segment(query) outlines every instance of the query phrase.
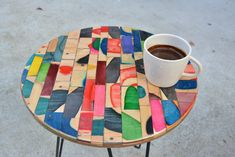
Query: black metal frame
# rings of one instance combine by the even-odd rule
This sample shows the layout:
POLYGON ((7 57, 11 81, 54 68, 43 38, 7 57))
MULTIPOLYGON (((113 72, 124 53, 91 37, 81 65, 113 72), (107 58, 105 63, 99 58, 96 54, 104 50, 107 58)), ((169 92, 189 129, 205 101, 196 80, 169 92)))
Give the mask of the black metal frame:
MULTIPOLYGON (((59 137, 60 136, 57 136, 56 151, 56 157, 61 157, 63 147, 64 139, 59 137)), ((150 146, 150 142, 147 142, 146 151, 145 157, 149 157, 150 146)), ((113 157, 111 148, 107 148, 108 153, 109 157, 113 157)), ((133 146, 137 149, 140 149, 141 147, 141 143, 140 145, 137 145, 133 146)))
POLYGON ((63 147, 64 139, 57 136, 56 150, 56 157, 61 157, 63 147))

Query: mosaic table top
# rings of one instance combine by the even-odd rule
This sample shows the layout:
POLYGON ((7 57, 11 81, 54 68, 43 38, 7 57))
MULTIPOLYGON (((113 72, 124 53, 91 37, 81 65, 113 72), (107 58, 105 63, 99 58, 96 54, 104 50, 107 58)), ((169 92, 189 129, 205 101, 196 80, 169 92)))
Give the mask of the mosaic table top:
MULTIPOLYGON (((139 144, 153 140, 165 134, 178 125, 186 117, 193 106, 197 95, 197 78, 193 79, 182 78, 174 86, 167 88, 160 88, 150 83, 146 80, 143 61, 143 41, 152 34, 141 30, 126 27, 108 26, 101 26, 76 30, 52 39, 49 43, 45 44, 29 58, 22 73, 21 83, 21 90, 24 101, 27 107, 37 121, 53 133, 66 139, 75 142, 88 145, 102 147, 115 147, 130 146, 139 144)), ((191 73, 195 72, 193 66, 189 63, 184 72, 191 73)))

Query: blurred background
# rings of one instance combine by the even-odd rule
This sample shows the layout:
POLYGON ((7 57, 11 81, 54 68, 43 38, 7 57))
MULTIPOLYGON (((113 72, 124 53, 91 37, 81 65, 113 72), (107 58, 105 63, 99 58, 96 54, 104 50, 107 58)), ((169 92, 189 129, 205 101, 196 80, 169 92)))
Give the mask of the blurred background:
MULTIPOLYGON (((20 78, 24 65, 29 57, 43 44, 55 37, 72 30, 92 26, 110 25, 127 26, 138 28, 153 33, 172 33, 181 36, 189 41, 193 48, 192 55, 203 63, 204 70, 202 74, 199 78, 199 95, 194 108, 188 116, 175 130, 151 143, 151 147, 150 156, 169 157, 228 157, 235 156, 235 98, 235 65, 235 1, 231 0, 206 0, 202 1, 184 0, 150 0, 146 1, 136 0, 98 0, 94 1, 82 0, 65 1, 59 0, 43 0, 39 1, 25 0, 0 0, 0 93, 1 97, 0 106, 0 157, 49 157, 55 155, 56 136, 39 125, 33 118, 26 108, 21 98, 20 91, 20 78)), ((78 156, 95 157, 101 157, 108 156, 106 149, 84 146, 65 141, 62 157, 78 156)), ((138 150, 131 147, 113 149, 113 156, 120 156, 139 157, 145 155, 145 144, 138 150)))

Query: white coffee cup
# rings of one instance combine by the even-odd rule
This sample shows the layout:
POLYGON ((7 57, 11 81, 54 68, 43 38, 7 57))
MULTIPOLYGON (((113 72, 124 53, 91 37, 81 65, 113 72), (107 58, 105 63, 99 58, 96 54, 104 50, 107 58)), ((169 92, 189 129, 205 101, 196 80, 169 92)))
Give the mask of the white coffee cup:
POLYGON ((191 53, 192 49, 189 43, 184 39, 176 35, 168 34, 157 34, 149 37, 145 40, 144 45, 144 52, 143 56, 144 60, 144 64, 145 74, 148 80, 149 81, 153 84, 160 87, 168 87, 172 86, 177 83, 177 82, 182 76, 191 78, 195 78, 201 72, 202 68, 202 66, 200 62, 193 57, 192 58, 191 53), (168 45, 176 47, 182 50, 186 53, 186 56, 180 59, 176 60, 168 60, 159 58, 155 56, 148 51, 148 49, 155 45, 168 45), (186 67, 189 60, 195 63, 198 67, 197 69, 198 69, 196 73, 191 74, 187 73, 183 73, 186 67))

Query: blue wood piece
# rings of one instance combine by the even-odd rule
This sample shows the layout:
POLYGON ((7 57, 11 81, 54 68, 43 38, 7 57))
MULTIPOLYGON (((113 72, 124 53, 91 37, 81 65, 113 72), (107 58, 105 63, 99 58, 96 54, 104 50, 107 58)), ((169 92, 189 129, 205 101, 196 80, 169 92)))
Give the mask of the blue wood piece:
POLYGON ((134 52, 142 52, 142 48, 141 43, 140 34, 138 30, 132 30, 133 35, 134 47, 134 52))
POLYGON ((62 57, 65 45, 67 40, 67 36, 59 36, 58 39, 58 41, 56 49, 54 55, 54 61, 59 62, 60 62, 62 57))
POLYGON ((70 123, 71 119, 70 118, 66 118, 62 117, 61 122, 61 131, 71 136, 76 137, 77 137, 78 132, 73 128, 71 127, 70 123))
POLYGON ((52 112, 56 111, 59 107, 65 103, 67 96, 68 90, 54 90, 51 95, 47 111, 52 111, 52 112))
POLYGON ((133 54, 134 50, 132 42, 132 37, 130 36, 122 36, 121 40, 122 50, 123 48, 123 53, 128 54, 133 54))
POLYGON ((81 29, 80 33, 80 37, 83 38, 91 38, 92 36, 92 27, 87 28, 81 29))
POLYGON ((180 80, 176 83, 175 88, 178 89, 193 89, 197 88, 197 81, 195 80, 180 80))
POLYGON ((49 101, 49 99, 47 98, 40 97, 40 98, 36 107, 35 112, 36 115, 42 115, 46 113, 48 107, 49 101))
POLYGON ((121 115, 111 108, 105 108, 104 124, 105 128, 109 129, 110 130, 121 133, 122 131, 122 122, 121 115))
POLYGON ((181 117, 180 112, 176 105, 172 102, 174 101, 167 100, 163 100, 160 102, 162 102, 164 114, 165 120, 168 125, 172 125, 173 124, 181 117))
POLYGON ((70 126, 70 120, 72 119, 68 118, 63 118, 63 113, 59 112, 57 112, 47 111, 45 117, 44 122, 55 129, 63 132, 69 135, 76 137, 77 135, 77 131, 70 126))
POLYGON ((25 80, 22 90, 22 95, 23 93, 24 98, 29 98, 33 87, 33 82, 29 81, 30 80, 25 80))
POLYGON ((34 53, 28 60, 26 64, 26 66, 27 66, 31 65, 35 55, 34 53))
POLYGON ((102 39, 100 48, 101 48, 103 54, 106 55, 107 55, 107 44, 108 40, 109 39, 106 38, 102 39))
POLYGON ((120 64, 121 60, 120 57, 114 57, 108 65, 107 64, 106 71, 106 83, 116 83, 118 79, 120 76, 120 64))
POLYGON ((74 118, 78 112, 82 104, 83 100, 84 89, 81 87, 79 87, 73 91, 69 94, 68 94, 65 104, 64 112, 63 117, 68 118, 74 118))
POLYGON ((95 119, 93 120, 92 129, 92 135, 95 136, 103 136, 104 130, 104 119, 95 119))
POLYGON ((25 82, 28 72, 28 70, 26 69, 25 68, 22 74, 21 81, 24 85, 24 83, 25 82))
POLYGON ((45 117, 44 122, 55 129, 60 130, 61 130, 61 124, 63 113, 57 112, 47 111, 45 117))
POLYGON ((43 62, 45 63, 49 63, 53 61, 54 61, 54 52, 46 52, 46 53, 43 58, 43 62))

